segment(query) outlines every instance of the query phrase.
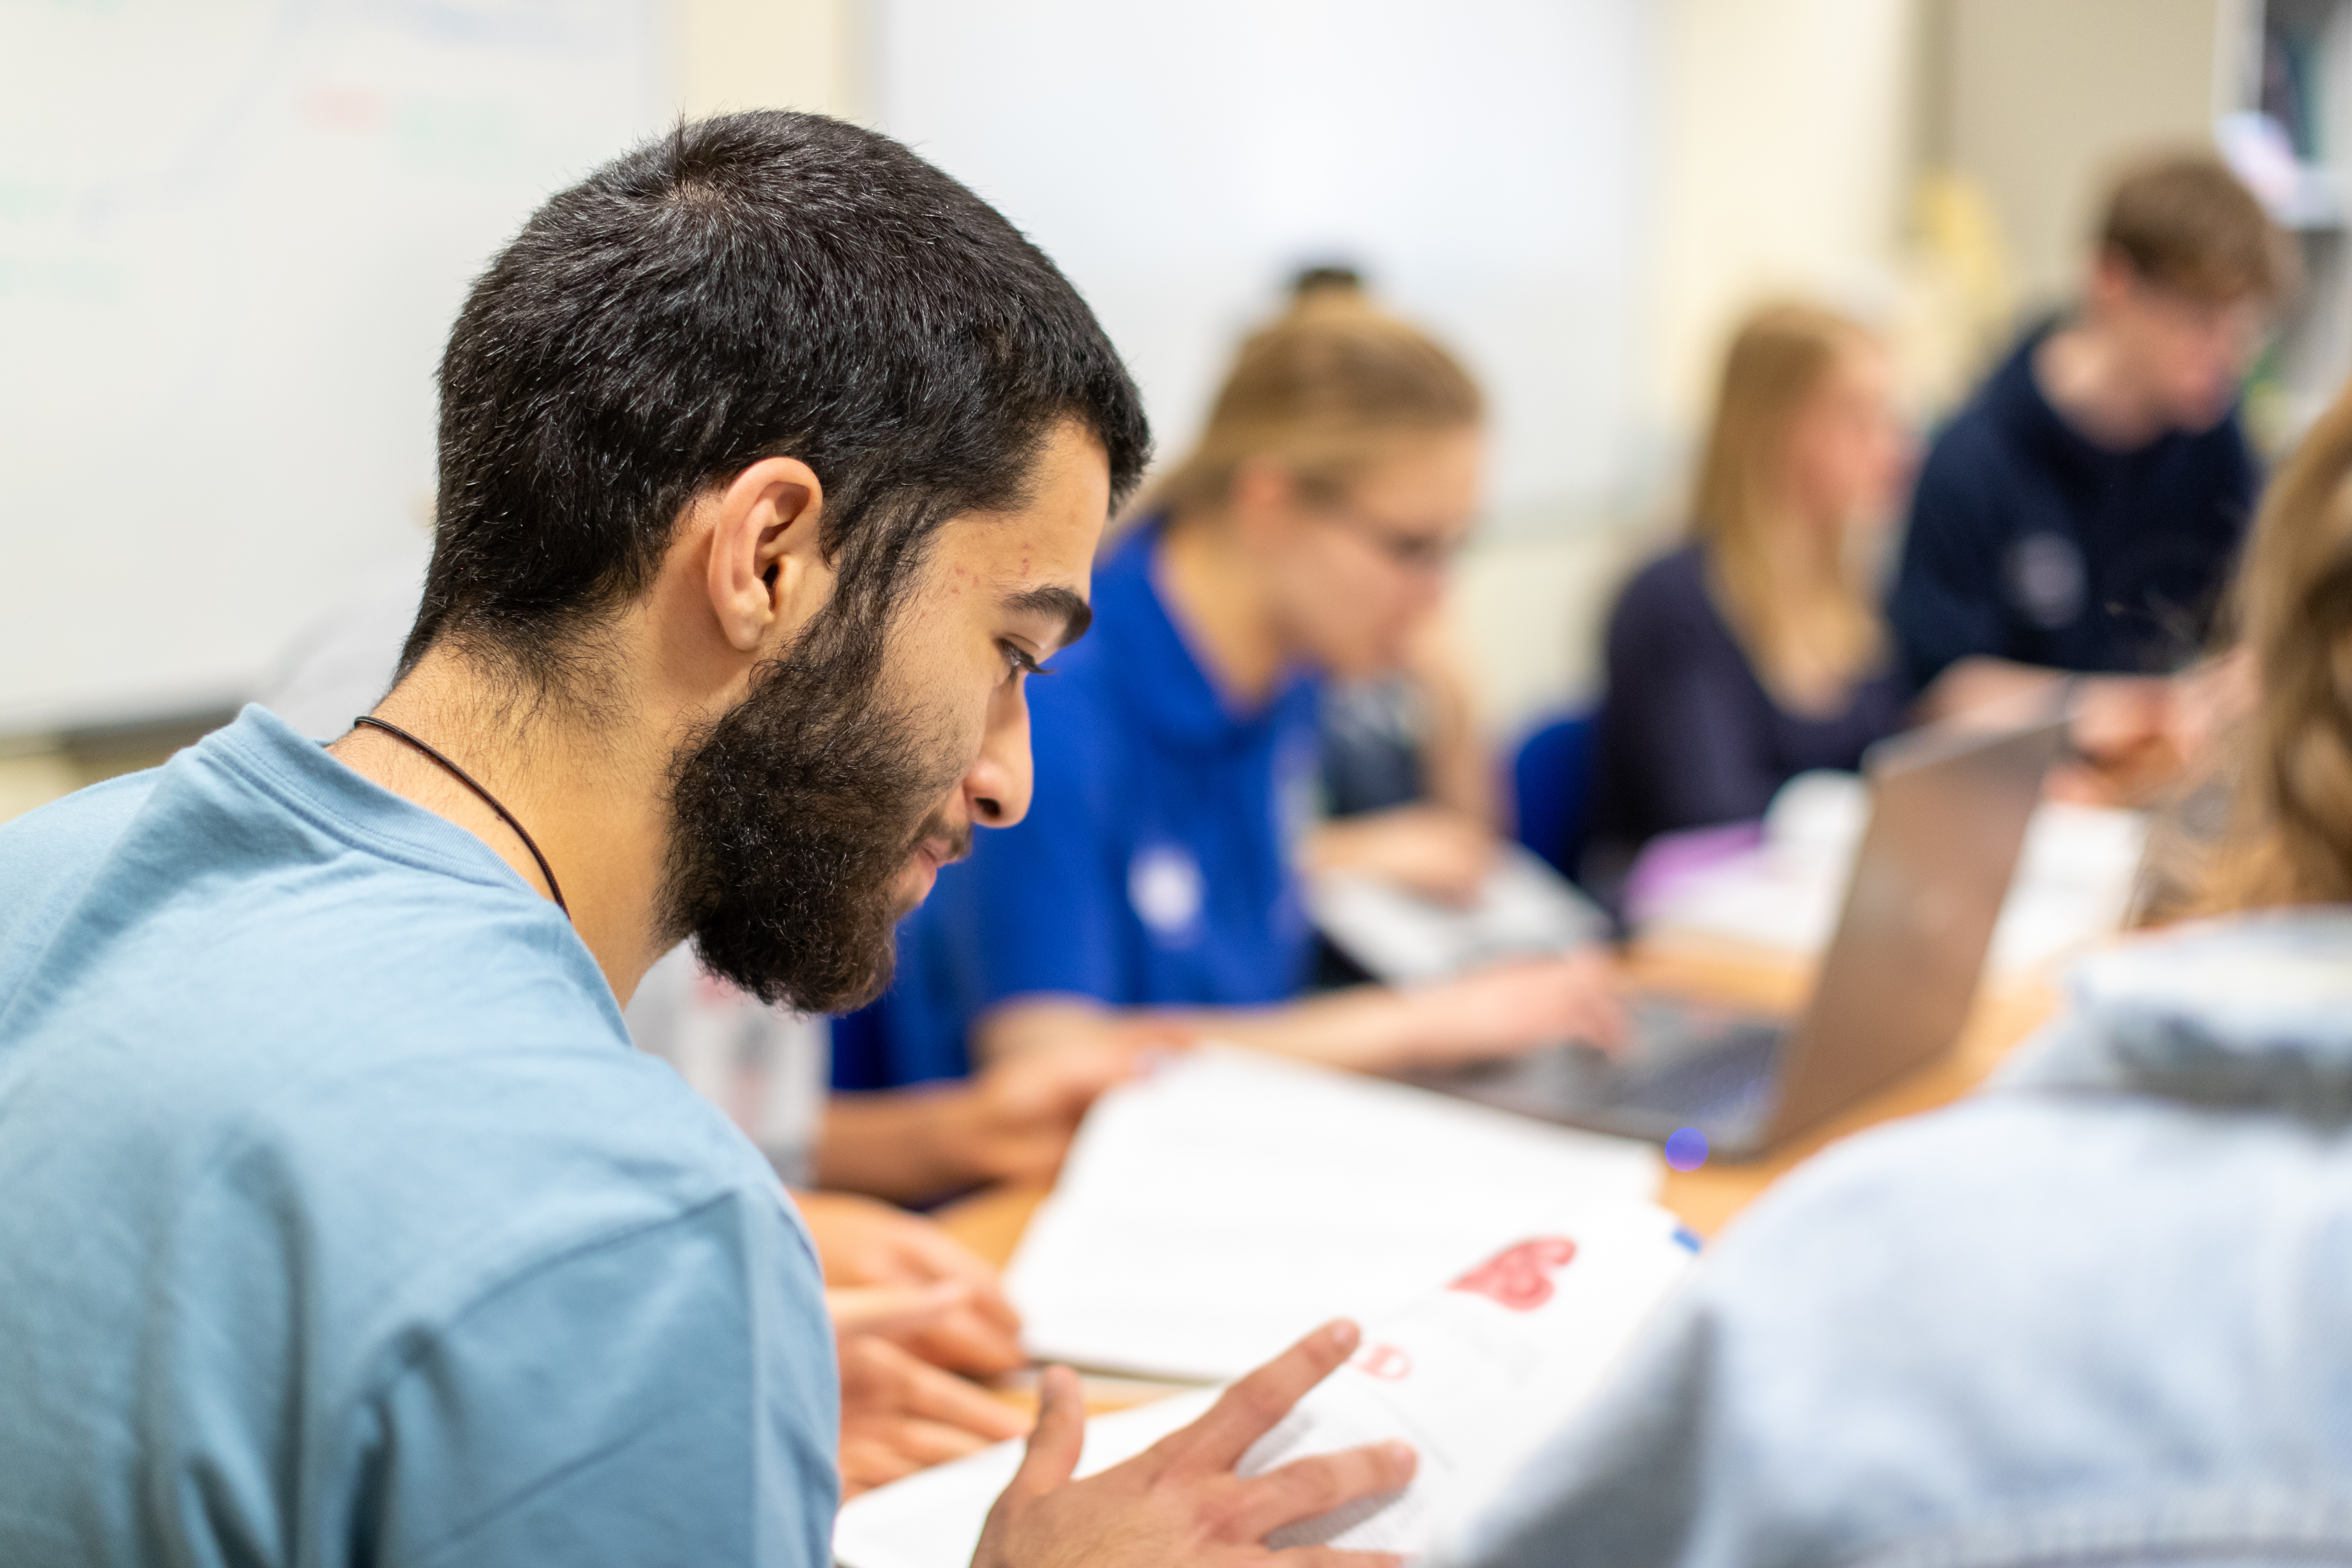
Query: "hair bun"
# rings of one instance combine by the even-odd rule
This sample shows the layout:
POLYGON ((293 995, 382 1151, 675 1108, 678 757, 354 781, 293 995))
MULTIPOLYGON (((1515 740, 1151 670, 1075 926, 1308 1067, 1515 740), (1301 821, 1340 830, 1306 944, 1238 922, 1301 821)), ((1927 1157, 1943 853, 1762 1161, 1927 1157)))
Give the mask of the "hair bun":
POLYGON ((1363 276, 1358 268, 1343 262, 1318 263, 1304 268, 1294 276, 1289 289, 1292 308, 1339 301, 1361 302, 1367 292, 1363 276))

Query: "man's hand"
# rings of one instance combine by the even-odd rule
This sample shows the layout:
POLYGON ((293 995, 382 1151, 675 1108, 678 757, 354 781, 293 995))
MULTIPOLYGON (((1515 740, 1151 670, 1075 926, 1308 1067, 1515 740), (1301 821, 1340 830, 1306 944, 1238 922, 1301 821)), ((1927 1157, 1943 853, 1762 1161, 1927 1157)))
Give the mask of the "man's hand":
POLYGON ((1018 1411, 977 1386, 922 1361, 886 1338, 862 1333, 838 1341, 843 1399, 839 1457, 845 1496, 853 1495, 1022 1434, 1028 1425, 1018 1411))
MULTIPOLYGON (((1050 1369, 1041 1385, 1041 1411, 1021 1469, 990 1512, 972 1568, 1237 1568, 1273 1561, 1264 1539, 1275 1531, 1363 1498, 1401 1489, 1413 1476, 1414 1456, 1403 1444, 1390 1444, 1301 1459, 1246 1480, 1234 1468, 1251 1446, 1355 1350, 1360 1335, 1353 1323, 1325 1326, 1235 1384, 1201 1419, 1125 1463, 1083 1480, 1071 1480, 1083 1445, 1084 1419, 1078 1380, 1065 1368, 1050 1369)), ((1280 1554, 1305 1568, 1392 1568, 1402 1561, 1391 1555, 1306 1548, 1280 1554)))
POLYGON ((2174 681, 2158 678, 2101 676, 2081 678, 2075 685, 2070 737, 2079 759, 2053 768, 2046 789, 2052 798, 2095 805, 2142 805, 2179 776, 2185 762, 2175 721, 2176 690, 2174 681))
POLYGON ((1501 964, 1402 994, 1413 1016, 1407 1067, 1433 1067, 1501 1057, 1570 1039, 1612 1049, 1622 1040, 1624 1023, 1620 981, 1612 960, 1595 948, 1561 956, 1501 964))
POLYGON ((1470 904, 1496 862, 1499 846, 1495 835, 1483 824, 1463 813, 1433 805, 1411 805, 1323 823, 1307 838, 1301 855, 1309 872, 1351 872, 1387 881, 1428 899, 1458 907, 1470 904))
POLYGON ((871 1199, 848 1194, 795 1193, 795 1200, 814 1238, 827 1285, 835 1289, 877 1287, 920 1287, 953 1281, 969 1287, 962 1304, 899 1334, 899 1343, 932 1363, 975 1375, 993 1375, 1024 1364, 1026 1359, 1019 1342, 1020 1319, 1004 1297, 997 1271, 931 1221, 871 1199))
POLYGON ((2228 655, 2174 678, 2104 675, 2068 677, 2059 672, 1989 658, 1964 658, 1947 670, 1919 700, 1922 718, 1988 724, 2027 718, 2057 695, 2062 682, 2071 682, 2073 756, 2053 767, 2045 789, 2051 798, 2082 805, 2144 806, 2175 784, 2247 705, 2247 685, 2241 658, 2228 655))
POLYGON ((1059 1167, 1085 1112, 1104 1091, 1134 1076, 1150 1055, 1168 1048, 1173 1037, 1170 1026, 1139 1020, 1118 1026, 1094 1040, 1042 1046, 1005 1058, 979 1073, 955 1101, 943 1107, 941 1143, 959 1165, 981 1181, 1049 1179, 1059 1167))
POLYGON ((815 1163, 820 1185, 916 1202, 998 1180, 1046 1180, 1057 1168, 1086 1110, 1103 1091, 1136 1073, 1150 1055, 1189 1044, 1189 1032, 1179 1023, 1150 1018, 1118 1019, 1096 1005, 1053 1002, 1041 1007, 1015 1006, 1019 1014, 1045 1014, 1045 1026, 1001 1039, 985 1015, 973 1029, 974 1059, 993 1063, 967 1080, 877 1093, 835 1095, 830 1100, 815 1163))

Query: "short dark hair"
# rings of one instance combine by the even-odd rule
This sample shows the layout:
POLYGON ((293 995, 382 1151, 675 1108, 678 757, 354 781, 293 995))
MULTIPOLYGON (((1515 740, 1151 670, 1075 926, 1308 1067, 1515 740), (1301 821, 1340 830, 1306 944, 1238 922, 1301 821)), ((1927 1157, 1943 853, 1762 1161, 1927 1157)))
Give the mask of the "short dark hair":
POLYGON ((881 615, 940 525, 957 513, 1017 505, 1045 434, 1064 419, 1087 427, 1108 452, 1115 503, 1140 479, 1150 440, 1138 390, 1088 307, 1050 260, 976 195, 887 137, 814 114, 758 110, 688 123, 607 164, 542 206, 471 289, 440 367, 439 483, 433 556, 402 671, 445 637, 509 664, 545 691, 563 688, 577 632, 648 584, 686 505, 762 458, 788 454, 807 463, 826 488, 822 545, 840 563, 836 596, 845 614, 881 615))
POLYGON ((2252 297, 2273 304, 2293 294, 2299 270, 2291 243, 2253 195, 2219 158, 2199 151, 2151 155, 2125 171, 2111 190, 2099 233, 2101 248, 2120 256, 2142 279, 2217 304, 2252 297))

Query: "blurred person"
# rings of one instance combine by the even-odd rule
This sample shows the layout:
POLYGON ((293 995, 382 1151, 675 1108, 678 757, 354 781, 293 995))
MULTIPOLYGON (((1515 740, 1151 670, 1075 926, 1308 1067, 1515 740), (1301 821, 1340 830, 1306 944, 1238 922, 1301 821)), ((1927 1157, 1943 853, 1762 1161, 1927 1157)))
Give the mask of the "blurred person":
MULTIPOLYGON (((0 827, 0 1562, 827 1564, 843 1450, 857 1438, 812 1242, 771 1164, 719 1112, 629 1043, 621 1010, 660 957, 688 937, 710 970, 762 1002, 815 1013, 856 1004, 887 978, 894 925, 979 827, 1018 823, 1030 805, 1024 674, 1085 630, 1093 551, 1149 450, 1139 396, 1090 311, 1050 262, 980 199, 887 138, 817 117, 771 110, 680 125, 548 200, 469 290, 441 363, 438 518, 425 593, 394 687, 359 725, 323 749, 257 705, 160 768, 86 789, 0 827)), ((1262 1563, 1268 1531, 1407 1479, 1409 1453, 1362 1449, 1239 1479, 1234 1461, 1357 1342, 1337 1324, 1301 1342, 1143 1460, 1074 1483, 1075 1388, 1049 1375, 1033 1457, 991 1521, 990 1547, 1005 1563, 1262 1563)), ((921 1379, 880 1389, 902 1447, 943 1414, 921 1379)))
POLYGON ((1095 633, 1031 689, 1040 806, 1021 826, 984 837, 904 932, 899 985, 853 1027, 869 1082, 944 1078, 1037 1051, 1154 1037, 1214 1037, 1343 1068, 1379 1072, 1503 1054, 1574 1035, 1608 1038, 1616 1016, 1607 965, 1591 956, 1514 963, 1411 991, 1363 984, 1303 998, 1314 942, 1300 892, 1300 871, 1350 866, 1452 894, 1495 852, 1486 826, 1442 807, 1418 807, 1316 828, 1319 688, 1326 678, 1362 679, 1399 671, 1443 597, 1449 564, 1476 517, 1484 448, 1482 396, 1465 371, 1431 338, 1328 279, 1310 279, 1286 313, 1244 343, 1193 451, 1167 474, 1139 518, 1098 563, 1095 633))
MULTIPOLYGON (((1419 622, 1396 668, 1369 676, 1328 678, 1322 684, 1319 711, 1322 823, 1309 837, 1311 854, 1357 867, 1390 849, 1390 878, 1444 902, 1463 902, 1471 898, 1494 860, 1498 815, 1494 759, 1478 720, 1474 682, 1444 605, 1419 622), (1416 837, 1425 852, 1403 858, 1416 837), (1411 830, 1417 821, 1433 825, 1426 835, 1411 830)), ((1295 301, 1326 292, 1337 300, 1361 300, 1365 285, 1352 268, 1325 265, 1306 269, 1294 283, 1295 301)))
POLYGON ((1442 903, 1466 904, 1494 865, 1499 842, 1494 757, 1477 716, 1474 684, 1452 626, 1442 610, 1432 612, 1413 631, 1398 671, 1368 679, 1328 680, 1319 704, 1321 818, 1306 841, 1308 865, 1372 871, 1442 903))
POLYGON ((2079 686, 2076 743, 2092 766, 2067 791, 2082 798, 2140 798, 2172 773, 2180 751, 2170 677, 2200 658, 2252 509, 2260 478, 2237 416, 2242 383, 2260 345, 2267 314, 2294 289, 2296 264, 2289 243, 2252 195, 2218 159, 2200 153, 2156 158, 2124 175, 2108 199, 2077 309, 2033 329, 1937 438, 1921 472, 1888 615, 1910 679, 1937 714, 1998 700, 2062 671, 2095 677, 2079 686))
POLYGON ((1847 1140, 1780 1184, 1727 1235, 1584 1415, 1550 1443, 1448 1561, 1481 1565, 1925 1563, 2277 1563, 2352 1560, 2352 1294, 2342 1283, 2352 1268, 2352 392, 2316 425, 2271 488, 2239 589, 2254 690, 2252 716, 2230 743, 2238 761, 2231 823, 2205 887, 2205 919, 2126 942, 2076 969, 2070 1005, 1986 1089, 1949 1109, 1847 1140))
MULTIPOLYGON (((1371 874, 1441 905, 1466 908, 1475 903, 1501 851, 1495 758, 1476 716, 1472 681, 1442 609, 1417 630, 1400 672, 1362 679, 1327 680, 1318 707, 1320 739, 1318 822, 1307 835, 1304 864, 1310 869, 1342 868, 1371 874)), ((1338 943, 1318 931, 1315 939, 1310 990, 1337 990, 1379 978, 1338 943)))
POLYGON ((1656 835, 1760 818, 1779 787, 1802 771, 1857 769, 1866 748, 1904 724, 1910 696, 1875 608, 1871 551, 1896 503, 1910 456, 1895 405, 1894 373, 1885 344, 1860 323, 1811 305, 1784 302, 1755 311, 1736 331, 1725 359, 1694 497, 1690 542, 1643 568, 1622 592, 1608 623, 1591 833, 1581 870, 1595 891, 1612 898, 1642 847, 1656 835))

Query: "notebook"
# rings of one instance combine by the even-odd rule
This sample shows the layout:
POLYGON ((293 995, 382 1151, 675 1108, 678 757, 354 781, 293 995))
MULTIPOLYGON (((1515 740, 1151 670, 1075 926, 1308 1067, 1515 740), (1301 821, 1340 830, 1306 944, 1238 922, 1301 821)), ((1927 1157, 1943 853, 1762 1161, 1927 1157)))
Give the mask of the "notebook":
MULTIPOLYGON (((1395 1438, 1411 1444, 1419 1460, 1410 1485, 1276 1531, 1270 1547, 1320 1545, 1421 1556, 1452 1536, 1494 1500, 1547 1437, 1583 1405, 1695 1260, 1698 1241, 1670 1215, 1643 1203, 1561 1205, 1545 1222, 1391 1315, 1371 1321, 1356 1353, 1251 1447, 1236 1468, 1250 1476, 1306 1457, 1395 1438)), ((969 1562, 991 1505, 1019 1466, 1021 1446, 1009 1443, 868 1493, 843 1509, 834 1547, 844 1568, 957 1568, 969 1562)), ((1217 1395, 1211 1388, 1091 1421, 1079 1475, 1091 1474, 1133 1456, 1203 1413, 1217 1395)))
POLYGON ((1396 984, 1439 979, 1501 961, 1565 952, 1609 937, 1610 918, 1549 864, 1520 846, 1506 845, 1469 906, 1454 909, 1381 879, 1347 871, 1325 873, 1311 879, 1307 893, 1317 928, 1373 976, 1396 984))
POLYGON ((1084 1121, 1054 1194, 1035 1215, 1008 1269, 1006 1283, 1034 1355, 1091 1369, 1209 1383, 1235 1378, 1331 1317, 1382 1318, 1539 1226, 1568 1204, 1648 1201, 1658 1190, 1663 1163, 1651 1144, 1557 1127, 1416 1089, 1225 1047, 1205 1046, 1172 1058, 1148 1078, 1106 1094, 1084 1121))

